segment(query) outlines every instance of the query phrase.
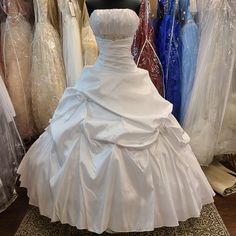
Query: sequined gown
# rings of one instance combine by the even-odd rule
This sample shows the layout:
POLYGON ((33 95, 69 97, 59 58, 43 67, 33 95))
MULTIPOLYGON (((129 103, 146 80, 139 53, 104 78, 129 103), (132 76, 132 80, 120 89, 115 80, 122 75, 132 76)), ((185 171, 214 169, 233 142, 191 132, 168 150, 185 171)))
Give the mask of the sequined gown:
POLYGON ((163 77, 165 89, 165 98, 173 104, 173 114, 179 121, 180 115, 181 98, 180 67, 180 39, 179 35, 180 31, 180 25, 176 17, 176 13, 177 7, 176 0, 159 0, 159 8, 162 12, 158 13, 162 16, 159 22, 157 42, 156 43, 159 57, 163 67, 164 76, 163 77))
POLYGON ((16 171, 23 153, 23 146, 18 132, 14 121, 15 111, 12 104, 3 80, 3 66, 1 58, 1 52, 0 55, 0 213, 6 209, 16 198, 15 186, 17 175, 16 171))
POLYGON ((140 19, 140 23, 137 31, 135 36, 134 37, 134 41, 132 47, 132 53, 134 57, 134 59, 138 67, 141 68, 148 70, 151 79, 158 91, 162 96, 164 95, 163 86, 162 76, 163 76, 162 72, 162 68, 158 57, 155 51, 154 38, 154 30, 150 21, 149 16, 149 7, 147 1, 142 0, 141 2, 140 9, 139 17, 140 19))
POLYGON ((6 0, 4 6, 8 14, 8 16, 5 23, 2 24, 1 34, 2 40, 3 56, 5 76, 5 82, 10 96, 16 112, 16 123, 22 138, 26 138, 30 137, 33 133, 33 128, 31 107, 30 78, 29 74, 31 66, 31 53, 32 31, 30 23, 25 19, 19 0, 6 0))
POLYGON ((66 72, 67 82, 67 86, 74 86, 76 82, 79 78, 83 67, 83 56, 82 52, 81 31, 80 22, 82 18, 81 15, 81 11, 77 0, 58 0, 58 4, 62 17, 62 31, 63 37, 62 35, 63 41, 62 39, 63 45, 63 55, 66 72))
POLYGON ((48 0, 34 0, 34 6, 35 10, 36 22, 33 42, 32 45, 33 52, 32 59, 32 68, 31 72, 32 84, 31 90, 32 94, 32 105, 34 120, 38 133, 42 132, 44 128, 46 128, 51 117, 63 93, 66 86, 66 82, 65 71, 63 61, 61 45, 58 32, 56 30, 48 20, 48 0))
POLYGON ((148 71, 137 67, 131 54, 131 44, 139 23, 139 18, 134 11, 127 9, 109 9, 105 10, 96 10, 90 15, 90 20, 100 51, 97 61, 93 66, 85 66, 80 79, 74 87, 66 89, 49 125, 45 131, 31 147, 24 158, 18 170, 22 186, 27 188, 30 204, 38 206, 41 214, 45 215, 53 221, 59 221, 75 226, 80 229, 87 229, 92 232, 101 233, 108 229, 118 232, 151 231, 158 227, 165 226, 176 226, 180 221, 199 216, 203 205, 212 202, 214 194, 195 157, 189 145, 189 137, 180 126, 171 113, 173 106, 159 94, 150 79, 148 71))

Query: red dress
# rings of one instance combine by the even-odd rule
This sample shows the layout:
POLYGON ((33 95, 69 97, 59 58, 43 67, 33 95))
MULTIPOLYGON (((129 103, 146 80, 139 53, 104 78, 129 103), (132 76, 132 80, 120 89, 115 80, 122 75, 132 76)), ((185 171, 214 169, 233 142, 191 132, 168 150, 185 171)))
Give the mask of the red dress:
POLYGON ((139 68, 146 69, 149 73, 150 78, 160 94, 163 96, 163 90, 162 71, 160 61, 155 51, 154 40, 153 41, 154 35, 154 30, 151 24, 149 17, 149 8, 147 4, 145 4, 145 0, 142 0, 141 3, 139 16, 140 20, 140 24, 138 29, 136 33, 132 47, 132 53, 134 57, 134 59, 136 63, 139 68))

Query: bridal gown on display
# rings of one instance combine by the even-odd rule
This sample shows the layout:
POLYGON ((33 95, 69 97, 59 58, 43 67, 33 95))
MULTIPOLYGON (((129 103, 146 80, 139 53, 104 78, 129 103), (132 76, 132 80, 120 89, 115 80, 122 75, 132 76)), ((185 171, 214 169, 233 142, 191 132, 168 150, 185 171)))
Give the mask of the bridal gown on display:
POLYGON ((5 0, 3 6, 6 11, 8 15, 6 21, 7 22, 2 23, 1 32, 2 43, 3 53, 4 69, 5 73, 5 82, 10 96, 16 112, 16 123, 22 138, 29 138, 33 133, 33 126, 32 119, 31 104, 30 83, 31 83, 29 75, 31 66, 31 53, 32 31, 30 23, 26 19, 23 14, 24 13, 21 7, 20 1, 16 0, 5 0))
POLYGON ((79 22, 82 18, 80 8, 77 0, 58 0, 59 8, 62 14, 62 18, 63 50, 63 54, 66 72, 67 82, 67 86, 71 87, 75 85, 76 81, 79 79, 81 72, 83 68, 83 57, 82 53, 81 34, 80 26, 79 22))
POLYGON ((208 165, 212 160, 214 155, 232 153, 236 153, 236 62, 236 5, 233 0, 209 0, 199 5, 200 13, 200 26, 201 36, 200 41, 196 74, 191 97, 184 121, 184 127, 190 136, 191 140, 191 146, 201 165, 208 165))
POLYGON ((63 94, 64 90, 66 86, 66 80, 64 67, 61 46, 59 35, 55 28, 53 27, 48 18, 48 4, 50 0, 34 0, 35 14, 36 22, 33 42, 32 45, 32 54, 33 54, 31 75, 32 79, 32 86, 31 90, 32 94, 32 105, 34 120, 38 133, 41 133, 47 126, 58 104, 59 100, 63 94))
POLYGON ((95 10, 90 17, 91 24, 97 41, 100 53, 95 65, 85 67, 80 78, 75 87, 67 88, 57 108, 49 125, 45 131, 33 145, 25 156, 18 170, 22 186, 27 188, 31 204, 39 207, 41 213, 55 221, 59 221, 75 226, 80 229, 86 229, 97 233, 101 233, 108 229, 118 232, 143 231, 152 231, 155 227, 168 226, 174 226, 191 217, 198 217, 203 205, 213 202, 213 192, 196 159, 189 145, 189 137, 180 126, 171 113, 172 105, 159 95, 149 76, 148 71, 138 68, 133 60, 131 53, 131 45, 140 20, 134 11, 127 9, 111 9, 109 10, 95 10))

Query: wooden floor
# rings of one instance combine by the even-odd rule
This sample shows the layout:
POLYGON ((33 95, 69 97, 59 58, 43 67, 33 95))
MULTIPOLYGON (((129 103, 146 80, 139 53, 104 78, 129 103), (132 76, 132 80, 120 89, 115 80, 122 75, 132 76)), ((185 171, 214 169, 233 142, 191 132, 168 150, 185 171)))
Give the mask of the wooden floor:
MULTIPOLYGON (((0 236, 14 236, 14 235, 24 216, 27 210, 28 206, 28 200, 25 189, 20 188, 18 191, 19 196, 16 200, 5 212, 1 213, 0 214, 0 236)), ((218 195, 216 195, 215 200, 215 204, 231 236, 236 236, 236 194, 234 194, 225 198, 224 198, 218 195)))

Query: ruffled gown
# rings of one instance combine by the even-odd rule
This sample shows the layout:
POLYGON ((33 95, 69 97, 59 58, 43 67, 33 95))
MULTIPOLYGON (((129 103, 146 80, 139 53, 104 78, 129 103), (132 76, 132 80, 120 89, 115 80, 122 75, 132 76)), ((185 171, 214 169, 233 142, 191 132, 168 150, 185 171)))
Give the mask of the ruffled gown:
POLYGON ((59 104, 47 129, 32 146, 24 158, 18 170, 22 186, 27 188, 31 204, 39 207, 41 214, 45 215, 53 221, 59 221, 75 226, 80 229, 86 229, 97 233, 101 233, 108 229, 118 232, 145 231, 152 231, 155 227, 168 226, 174 226, 191 217, 198 217, 203 205, 212 202, 214 194, 205 177, 189 145, 189 137, 179 125, 171 113, 172 105, 159 95, 146 70, 137 68, 130 51, 132 40, 140 20, 134 11, 127 9, 113 9, 111 10, 97 10, 92 13, 90 20, 99 47, 100 53, 95 65, 85 67, 80 78, 75 87, 67 88, 59 104))

